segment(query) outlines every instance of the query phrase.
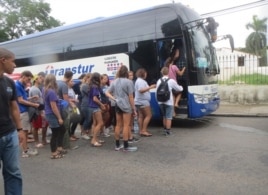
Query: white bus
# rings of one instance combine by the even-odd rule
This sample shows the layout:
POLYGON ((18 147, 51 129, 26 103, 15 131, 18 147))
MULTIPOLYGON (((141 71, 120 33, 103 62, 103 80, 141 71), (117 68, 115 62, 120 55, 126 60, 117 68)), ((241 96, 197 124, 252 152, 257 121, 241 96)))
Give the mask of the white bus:
MULTIPOLYGON (((9 76, 16 80, 23 70, 30 70, 34 75, 41 71, 57 75, 57 79, 61 79, 66 70, 73 70, 75 80, 81 73, 96 72, 108 74, 110 79, 113 80, 117 69, 123 64, 129 67, 129 69, 135 72, 138 68, 144 68, 148 71, 147 82, 150 84, 155 83, 160 77, 160 70, 163 65, 163 63, 175 47, 180 48, 180 56, 176 64, 179 68, 186 67, 186 71, 182 77, 178 78, 178 82, 184 89, 179 108, 176 112, 181 116, 192 118, 197 118, 205 116, 215 111, 219 107, 220 99, 218 93, 217 79, 216 75, 219 74, 219 67, 216 58, 215 50, 212 44, 215 40, 216 36, 216 24, 212 18, 203 19, 193 10, 179 3, 156 6, 150 8, 116 16, 91 20, 67 26, 63 26, 25 36, 18 39, 0 43, 0 46, 10 50, 16 54, 16 68, 13 75, 9 76)), ((155 97, 155 90, 151 90, 152 97, 151 104, 154 119, 160 119, 160 114, 159 109, 155 97)))

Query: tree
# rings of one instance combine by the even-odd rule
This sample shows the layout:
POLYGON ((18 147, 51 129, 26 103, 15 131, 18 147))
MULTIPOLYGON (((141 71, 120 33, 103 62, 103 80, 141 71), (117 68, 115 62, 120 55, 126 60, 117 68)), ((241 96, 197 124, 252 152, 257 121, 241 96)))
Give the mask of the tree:
POLYGON ((0 0, 0 7, 1 5, 0 14, 0 42, 14 39, 25 35, 59 26, 64 24, 49 15, 51 11, 50 5, 42 0, 38 1, 39 0, 0 0))
POLYGON ((248 30, 250 29, 254 31, 247 37, 246 42, 246 48, 248 52, 252 53, 261 57, 260 60, 260 65, 267 65, 267 51, 266 53, 267 48, 266 43, 267 43, 266 36, 267 26, 266 21, 267 23, 267 18, 259 19, 258 18, 255 14, 253 17, 253 22, 246 25, 246 27, 248 30))

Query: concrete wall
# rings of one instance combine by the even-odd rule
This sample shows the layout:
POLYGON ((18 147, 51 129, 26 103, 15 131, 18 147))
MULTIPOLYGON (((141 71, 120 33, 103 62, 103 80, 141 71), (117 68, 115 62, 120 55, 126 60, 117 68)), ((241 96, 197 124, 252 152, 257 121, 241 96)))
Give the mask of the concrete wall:
POLYGON ((222 103, 223 102, 235 104, 243 104, 241 105, 248 104, 268 104, 268 85, 263 85, 259 86, 249 85, 240 84, 238 85, 219 85, 219 92, 222 103))

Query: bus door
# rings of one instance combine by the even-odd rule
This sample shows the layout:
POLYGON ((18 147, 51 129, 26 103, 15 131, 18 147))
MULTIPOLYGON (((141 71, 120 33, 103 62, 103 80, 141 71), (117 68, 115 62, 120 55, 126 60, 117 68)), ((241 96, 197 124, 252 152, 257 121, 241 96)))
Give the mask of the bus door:
POLYGON ((182 86, 184 90, 183 91, 180 95, 181 97, 179 103, 179 108, 175 108, 176 114, 176 115, 184 117, 182 118, 188 117, 188 104, 187 100, 188 84, 188 68, 186 62, 185 52, 184 51, 182 38, 178 38, 174 39, 157 40, 158 61, 160 68, 160 69, 166 65, 166 61, 170 56, 173 60, 174 58, 173 65, 176 65, 181 72, 182 73, 183 72, 182 76, 177 75, 176 78, 177 83, 182 86), (184 66, 185 67, 186 67, 184 72, 182 71, 184 66))

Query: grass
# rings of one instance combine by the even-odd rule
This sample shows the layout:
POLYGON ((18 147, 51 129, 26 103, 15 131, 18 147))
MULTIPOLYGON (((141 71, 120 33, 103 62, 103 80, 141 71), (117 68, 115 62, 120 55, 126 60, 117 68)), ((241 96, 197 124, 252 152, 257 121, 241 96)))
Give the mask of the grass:
POLYGON ((236 75, 231 77, 230 80, 224 81, 220 81, 217 83, 222 84, 242 84, 259 85, 268 85, 268 75, 258 74, 254 74, 236 75))

